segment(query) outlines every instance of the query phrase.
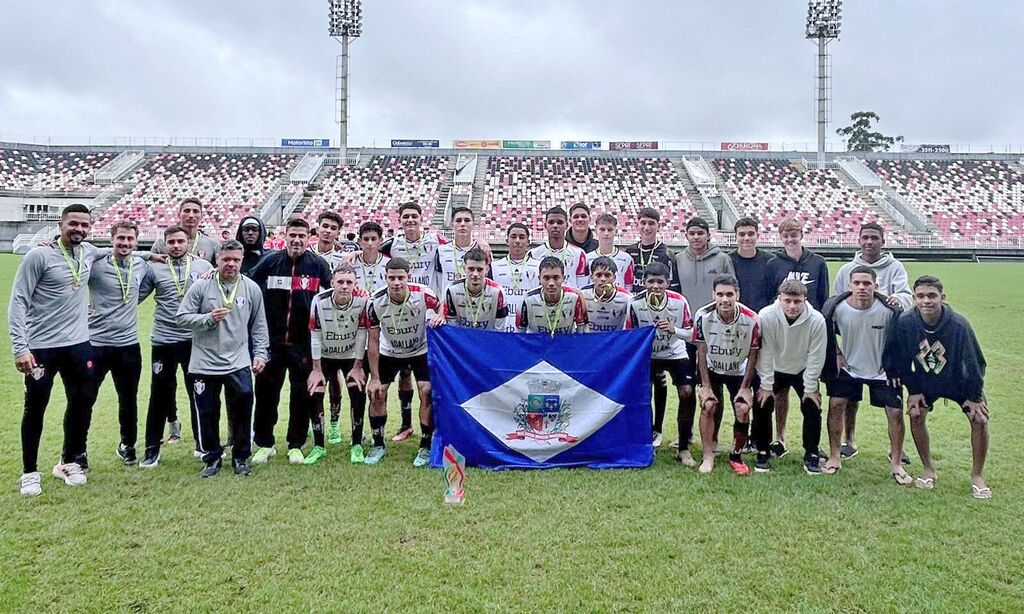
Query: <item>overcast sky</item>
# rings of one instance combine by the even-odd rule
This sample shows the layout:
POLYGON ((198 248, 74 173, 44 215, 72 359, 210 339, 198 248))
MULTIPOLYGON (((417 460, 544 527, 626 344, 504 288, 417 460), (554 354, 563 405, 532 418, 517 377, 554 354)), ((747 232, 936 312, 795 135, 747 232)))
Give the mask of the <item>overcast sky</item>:
MULTIPOLYGON (((594 0, 364 0, 364 36, 351 44, 351 145, 385 144, 390 138, 608 140, 813 142, 816 137, 814 106, 814 45, 802 37, 807 3, 801 0, 616 1, 594 0)), ((327 34, 327 0, 0 1, 0 140, 22 135, 91 136, 335 137, 335 58, 341 48, 327 34)), ((882 132, 904 135, 908 143, 1024 144, 1024 1, 848 0, 840 41, 833 43, 833 135, 854 110, 871 109, 882 115, 882 132)))

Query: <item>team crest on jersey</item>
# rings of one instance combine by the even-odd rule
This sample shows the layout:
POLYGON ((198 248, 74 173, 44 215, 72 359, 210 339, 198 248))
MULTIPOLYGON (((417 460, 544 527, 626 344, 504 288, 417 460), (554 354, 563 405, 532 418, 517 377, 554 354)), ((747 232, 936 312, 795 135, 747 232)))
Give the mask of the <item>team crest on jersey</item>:
POLYGON ((158 374, 162 372, 163 366, 162 362, 156 361, 152 363, 152 369, 154 374, 158 374))
POLYGON ((945 355, 946 349, 939 340, 929 343, 927 339, 922 339, 919 345, 919 352, 917 355, 917 360, 926 371, 938 375, 943 370, 947 363, 945 355))
POLYGON ((301 276, 299 282, 300 287, 304 290, 308 289, 310 281, 309 277, 307 276, 301 276))
POLYGON ((31 375, 34 380, 39 381, 45 374, 45 369, 42 365, 37 365, 31 369, 31 375))
POLYGON ((535 379, 527 383, 529 394, 515 406, 514 417, 518 429, 506 435, 506 439, 511 440, 530 439, 540 441, 556 441, 566 443, 576 442, 576 438, 567 432, 572 417, 571 402, 567 399, 563 400, 559 393, 560 383, 549 379, 535 379))
POLYGON ((194 390, 197 395, 201 395, 205 390, 205 383, 200 380, 194 383, 194 390))
POLYGON ((240 307, 245 307, 247 303, 247 299, 244 297, 237 297, 235 300, 235 304, 239 306, 240 307))

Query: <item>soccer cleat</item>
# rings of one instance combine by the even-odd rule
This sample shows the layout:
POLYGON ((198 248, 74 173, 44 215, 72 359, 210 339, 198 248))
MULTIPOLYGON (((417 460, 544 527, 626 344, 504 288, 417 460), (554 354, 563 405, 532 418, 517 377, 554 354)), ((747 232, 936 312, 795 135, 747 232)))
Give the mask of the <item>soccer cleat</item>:
POLYGON ((159 449, 155 448, 147 448, 144 453, 144 457, 139 466, 145 469, 150 469, 158 467, 159 463, 160 455, 159 449))
POLYGON ((248 459, 242 460, 233 460, 233 468, 235 475, 242 476, 247 476, 251 475, 251 468, 248 459))
POLYGON ((769 449, 772 456, 776 458, 781 458, 787 455, 789 452, 784 443, 780 441, 775 441, 770 444, 769 449))
POLYGON ((350 462, 353 464, 362 464, 364 461, 364 454, 362 445, 356 444, 351 447, 350 454, 350 462))
POLYGON ((220 470, 222 466, 222 462, 219 458, 211 463, 207 463, 201 471, 199 475, 203 478, 207 478, 215 476, 220 470))
POLYGON ((251 461, 254 464, 266 464, 270 458, 276 456, 276 449, 272 447, 259 447, 253 455, 251 461))
POLYGON ((168 422, 168 435, 167 444, 178 444, 181 440, 181 424, 180 420, 176 420, 168 422))
POLYGON ((748 475, 750 471, 749 467, 741 460, 730 459, 729 464, 734 473, 743 476, 748 475))
POLYGON ((21 495, 30 496, 36 496, 41 495, 42 491, 41 484, 41 474, 37 471, 23 474, 19 477, 20 493, 21 495))
POLYGON ((339 421, 331 421, 329 425, 327 436, 327 443, 332 444, 340 444, 342 441, 342 436, 339 421))
POLYGON ((86 484, 87 480, 85 473, 79 463, 62 463, 58 462, 54 467, 52 473, 56 478, 61 479, 69 486, 78 486, 86 484))
POLYGON ((847 442, 842 442, 840 450, 840 457, 843 459, 847 459, 851 458, 855 456, 859 453, 858 449, 847 442))
POLYGON ((305 459, 300 449, 294 448, 289 449, 287 455, 289 463, 294 464, 304 464, 305 459))
POLYGON ((327 455, 325 448, 318 446, 314 446, 304 460, 304 464, 308 465, 312 465, 317 463, 327 455))
POLYGON ((662 434, 658 432, 653 433, 652 445, 656 448, 661 446, 663 442, 663 438, 662 434))
POLYGON ((756 457, 754 471, 760 473, 768 473, 771 469, 771 454, 767 452, 758 452, 756 457))
POLYGON ((821 475, 823 471, 820 460, 820 456, 813 455, 804 461, 804 470, 809 475, 821 475))
POLYGON ((391 440, 395 442, 400 442, 405 440, 414 434, 413 429, 411 426, 401 428, 391 440))
POLYGON ((386 454, 386 448, 382 446, 375 446, 370 449, 370 451, 365 457, 363 463, 369 465, 376 465, 382 461, 386 454))
POLYGON ((430 453, 429 449, 425 448, 420 448, 417 453, 413 460, 413 466, 418 468, 423 467, 429 465, 430 459, 430 453))
POLYGON ((118 445, 116 452, 117 455, 125 466, 134 466, 137 462, 137 458, 135 448, 126 446, 123 443, 118 445))

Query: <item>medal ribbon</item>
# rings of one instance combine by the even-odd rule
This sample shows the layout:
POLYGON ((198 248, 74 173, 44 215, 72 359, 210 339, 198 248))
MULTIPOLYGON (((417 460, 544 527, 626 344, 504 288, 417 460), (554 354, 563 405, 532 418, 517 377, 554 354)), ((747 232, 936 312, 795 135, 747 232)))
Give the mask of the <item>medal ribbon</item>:
POLYGON ((546 317, 551 337, 554 337, 556 328, 561 315, 561 309, 564 296, 564 290, 562 290, 556 303, 554 308, 550 307, 542 297, 546 311, 546 317))
POLYGON ((239 285, 240 285, 239 280, 236 280, 229 294, 225 292, 224 286, 221 281, 220 273, 217 274, 217 286, 223 301, 224 307, 230 310, 233 308, 239 285))
POLYGON ((170 273, 170 275, 175 287, 179 298, 183 297, 185 293, 188 280, 190 278, 191 258, 185 255, 186 264, 183 276, 179 278, 173 261, 168 262, 168 266, 170 273))
POLYGON ((131 282, 134 264, 134 259, 129 255, 129 265, 128 265, 126 274, 123 279, 118 265, 116 256, 111 256, 111 262, 115 272, 119 286, 121 290, 123 303, 127 305, 130 301, 129 297, 131 288, 131 282))
POLYGON ((81 278, 84 268, 84 256, 78 260, 78 264, 77 271, 74 265, 74 249, 72 246, 71 255, 69 255, 61 239, 58 239, 57 244, 69 268, 73 281, 72 285, 74 289, 78 289, 81 284, 81 278))

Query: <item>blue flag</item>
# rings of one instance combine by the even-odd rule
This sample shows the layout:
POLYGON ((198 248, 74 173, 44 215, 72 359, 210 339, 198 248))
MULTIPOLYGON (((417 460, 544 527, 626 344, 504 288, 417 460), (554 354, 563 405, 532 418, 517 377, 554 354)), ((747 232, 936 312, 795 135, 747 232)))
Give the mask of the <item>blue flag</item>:
POLYGON ((654 327, 618 332, 564 335, 514 334, 445 326, 428 329, 428 360, 431 376, 435 430, 431 454, 431 466, 442 467, 444 446, 451 444, 466 458, 466 465, 493 469, 585 466, 595 468, 633 468, 650 466, 653 462, 650 367, 654 327))

